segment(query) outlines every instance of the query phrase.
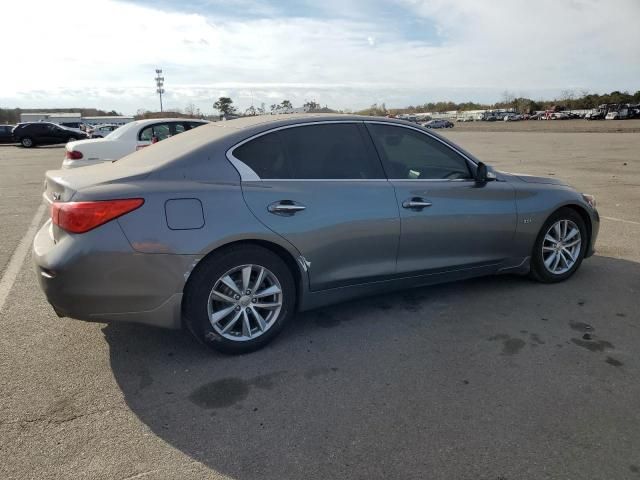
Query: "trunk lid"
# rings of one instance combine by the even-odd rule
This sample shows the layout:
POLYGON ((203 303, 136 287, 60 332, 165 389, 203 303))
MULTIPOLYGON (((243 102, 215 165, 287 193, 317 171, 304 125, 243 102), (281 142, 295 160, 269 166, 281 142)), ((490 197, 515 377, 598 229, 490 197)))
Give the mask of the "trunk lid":
POLYGON ((154 168, 150 165, 117 164, 110 162, 74 169, 46 171, 43 197, 50 203, 56 201, 67 202, 72 200, 77 192, 89 187, 134 181, 148 176, 154 168))

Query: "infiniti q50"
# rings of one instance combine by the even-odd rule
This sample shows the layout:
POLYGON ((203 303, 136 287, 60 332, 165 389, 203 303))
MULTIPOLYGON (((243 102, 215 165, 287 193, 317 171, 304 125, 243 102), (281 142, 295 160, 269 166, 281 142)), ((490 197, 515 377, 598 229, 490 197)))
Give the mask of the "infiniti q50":
POLYGON ((592 256, 600 222, 593 197, 578 192, 558 180, 495 171, 463 149, 430 130, 399 120, 358 116, 290 115, 247 118, 205 125, 146 148, 116 161, 80 169, 47 172, 44 197, 51 205, 51 217, 34 238, 34 256, 39 282, 58 315, 91 321, 129 321, 169 328, 187 327, 198 338, 215 349, 231 354, 256 350, 274 338, 295 313, 360 296, 484 275, 504 273, 526 274, 543 283, 563 281, 575 273, 584 258, 592 256))

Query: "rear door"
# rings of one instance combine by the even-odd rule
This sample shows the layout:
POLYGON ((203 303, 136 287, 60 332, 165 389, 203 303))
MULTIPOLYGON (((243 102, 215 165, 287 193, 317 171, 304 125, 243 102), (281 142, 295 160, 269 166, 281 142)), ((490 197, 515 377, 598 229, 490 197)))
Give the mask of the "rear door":
POLYGON ((248 206, 257 218, 266 226, 289 241, 304 256, 312 291, 366 282, 394 274, 400 227, 398 210, 392 185, 385 178, 380 162, 361 122, 321 122, 282 128, 253 138, 234 148, 228 155, 241 174, 243 193, 248 206))
POLYGON ((491 267, 512 256, 513 241, 516 225, 515 191, 508 182, 494 181, 478 184, 473 178, 473 165, 459 153, 435 137, 418 129, 396 125, 372 122, 367 125, 381 158, 388 177, 394 186, 401 218, 401 234, 397 267, 398 273, 429 273, 470 268, 491 267))
POLYGON ((37 124, 34 130, 36 132, 39 144, 51 144, 60 143, 56 131, 58 129, 55 125, 47 123, 43 123, 41 124, 37 124))

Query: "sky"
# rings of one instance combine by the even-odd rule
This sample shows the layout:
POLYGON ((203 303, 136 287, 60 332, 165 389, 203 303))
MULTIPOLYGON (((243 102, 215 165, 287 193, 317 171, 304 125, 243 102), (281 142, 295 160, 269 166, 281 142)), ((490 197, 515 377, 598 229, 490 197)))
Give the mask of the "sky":
POLYGON ((132 114, 139 109, 159 110, 155 84, 155 68, 162 68, 165 79, 165 110, 195 105, 205 113, 214 113, 212 103, 220 96, 230 96, 241 111, 252 105, 270 105, 288 99, 297 107, 309 99, 336 109, 357 110, 381 102, 392 108, 443 100, 489 102, 499 101, 505 92, 536 99, 554 99, 564 91, 605 93, 614 90, 640 91, 640 0, 280 0, 139 0, 22 0, 3 3, 0 31, 5 46, 0 62, 0 108, 92 107, 132 114))

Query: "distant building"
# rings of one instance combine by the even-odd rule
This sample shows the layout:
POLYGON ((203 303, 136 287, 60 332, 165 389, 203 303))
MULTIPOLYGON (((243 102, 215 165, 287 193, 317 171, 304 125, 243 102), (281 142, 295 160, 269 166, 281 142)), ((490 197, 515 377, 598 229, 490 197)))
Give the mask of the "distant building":
POLYGON ((66 123, 80 123, 82 118, 81 113, 64 113, 54 112, 50 113, 46 112, 40 113, 20 113, 20 122, 36 122, 43 121, 61 124, 66 123))
POLYGON ((130 122, 135 119, 131 116, 92 116, 90 117, 82 117, 82 122, 88 125, 108 124, 123 125, 130 122))
POLYGON ((42 112, 38 113, 21 113, 20 118, 20 122, 50 122, 77 128, 82 123, 89 125, 108 124, 123 125, 134 120, 133 116, 95 116, 83 117, 80 113, 66 112, 62 113, 58 112, 42 112))

